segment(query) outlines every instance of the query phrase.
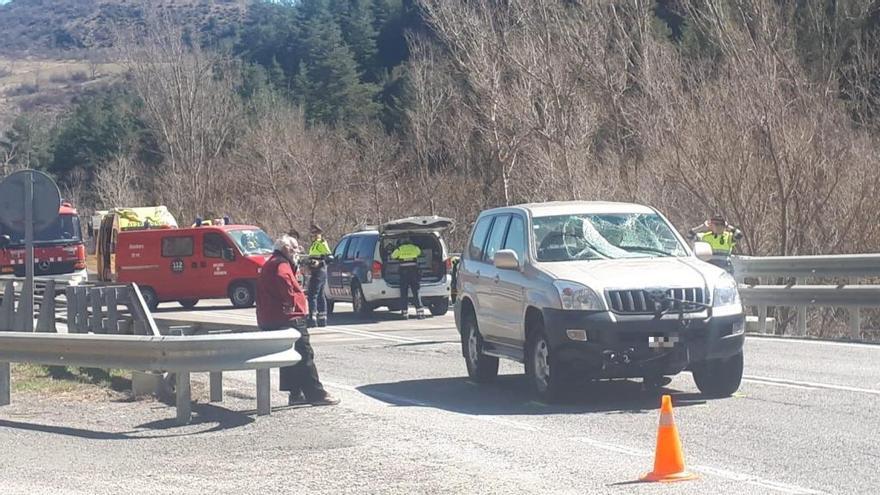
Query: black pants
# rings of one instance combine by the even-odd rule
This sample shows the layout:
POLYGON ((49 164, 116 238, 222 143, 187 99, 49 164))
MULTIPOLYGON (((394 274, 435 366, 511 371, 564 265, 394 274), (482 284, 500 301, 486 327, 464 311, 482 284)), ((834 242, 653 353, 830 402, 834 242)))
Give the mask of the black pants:
POLYGON ((421 309, 422 306, 419 294, 420 282, 420 273, 417 265, 401 265, 400 270, 401 309, 406 311, 409 303, 408 296, 411 291, 414 304, 417 309, 421 309))
POLYGON ((295 344, 295 349, 301 356, 300 362, 292 366, 282 367, 279 370, 280 379, 279 390, 289 392, 293 395, 303 394, 309 400, 316 400, 324 398, 327 394, 320 381, 317 369, 314 362, 314 352, 310 344, 310 337, 307 327, 292 324, 288 326, 266 328, 262 330, 278 330, 288 328, 295 328, 302 334, 295 344))

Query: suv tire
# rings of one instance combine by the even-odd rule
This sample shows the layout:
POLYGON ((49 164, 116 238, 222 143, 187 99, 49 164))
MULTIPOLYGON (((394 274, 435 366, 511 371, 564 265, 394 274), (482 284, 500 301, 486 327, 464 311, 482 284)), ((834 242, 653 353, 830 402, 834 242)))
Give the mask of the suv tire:
POLYGON ((254 305, 255 301, 255 289, 252 283, 245 282, 236 282, 229 287, 229 297, 232 304, 235 308, 248 308, 254 305))
POLYGON ((353 310, 356 315, 360 317, 367 317, 373 312, 373 306, 366 301, 363 291, 359 285, 353 285, 351 290, 352 294, 352 300, 353 310))
POLYGON ((464 317, 462 323, 462 349, 469 377, 474 381, 480 383, 488 382, 493 380, 497 377, 499 368, 499 359, 496 357, 488 356, 482 353, 483 341, 479 331, 475 316, 471 314, 464 317))
POLYGON ((701 393, 707 396, 717 398, 730 396, 738 389, 741 383, 743 372, 743 354, 741 350, 737 354, 725 359, 709 360, 698 364, 693 367, 692 372, 695 383, 701 393))
POLYGON ((562 396, 564 389, 564 376, 559 368, 542 324, 536 323, 532 333, 526 342, 525 365, 526 375, 534 392, 542 400, 550 402, 558 401, 562 396))
POLYGON ((450 304, 449 300, 445 298, 433 301, 429 303, 429 310, 433 316, 442 316, 448 313, 450 304))

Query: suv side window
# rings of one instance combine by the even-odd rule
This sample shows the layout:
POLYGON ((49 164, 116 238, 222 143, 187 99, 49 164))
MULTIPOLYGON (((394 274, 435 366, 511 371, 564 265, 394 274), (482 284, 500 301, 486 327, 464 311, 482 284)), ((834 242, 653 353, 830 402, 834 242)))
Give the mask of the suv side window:
POLYGON ((487 216, 479 220, 474 229, 469 247, 468 254, 471 259, 478 260, 482 259, 483 249, 494 216, 487 216))
POLYGON ((349 246, 345 255, 345 260, 348 261, 356 259, 359 251, 364 239, 363 237, 352 237, 350 241, 349 246))
POLYGON ((504 249, 513 250, 517 255, 521 263, 523 262, 526 250, 525 235, 525 223, 523 218, 519 215, 514 215, 511 220, 504 247, 504 249))
POLYGON ((333 255, 335 259, 340 260, 342 259, 351 238, 347 237, 340 241, 336 246, 333 255))
POLYGON ((499 215, 496 218, 484 252, 484 261, 488 263, 492 262, 495 254, 501 247, 503 243, 511 217, 510 215, 499 215))

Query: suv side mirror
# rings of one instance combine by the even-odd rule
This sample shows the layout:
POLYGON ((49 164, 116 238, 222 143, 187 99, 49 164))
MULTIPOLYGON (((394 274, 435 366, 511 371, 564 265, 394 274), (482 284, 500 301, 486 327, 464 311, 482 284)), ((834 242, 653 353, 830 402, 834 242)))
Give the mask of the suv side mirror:
POLYGON ((0 249, 5 249, 10 244, 11 240, 9 236, 7 235, 0 235, 0 249))
POLYGON ((713 257, 713 251, 711 245, 705 242, 698 241, 694 243, 694 252, 697 258, 704 261, 707 261, 713 257))
POLYGON ((229 261, 234 261, 235 259, 235 253, 232 247, 224 247, 223 250, 223 256, 224 260, 229 261))
POLYGON ((520 266, 518 256, 514 250, 500 250, 495 253, 493 261, 496 268, 508 270, 519 270, 520 266))

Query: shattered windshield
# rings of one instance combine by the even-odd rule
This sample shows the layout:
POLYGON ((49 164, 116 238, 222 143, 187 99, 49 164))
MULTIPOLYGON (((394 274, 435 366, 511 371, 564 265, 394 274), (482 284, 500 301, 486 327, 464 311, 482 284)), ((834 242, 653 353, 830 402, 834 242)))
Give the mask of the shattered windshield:
POLYGON ((273 241, 263 230, 231 230, 227 232, 244 255, 267 254, 273 253, 273 241))
POLYGON ((533 219, 533 234, 537 251, 537 260, 543 262, 652 257, 679 257, 688 255, 687 251, 679 241, 669 225, 656 213, 604 213, 602 214, 584 214, 538 217, 533 219))

